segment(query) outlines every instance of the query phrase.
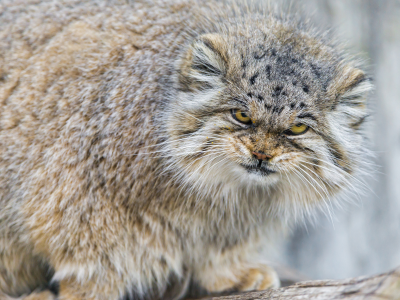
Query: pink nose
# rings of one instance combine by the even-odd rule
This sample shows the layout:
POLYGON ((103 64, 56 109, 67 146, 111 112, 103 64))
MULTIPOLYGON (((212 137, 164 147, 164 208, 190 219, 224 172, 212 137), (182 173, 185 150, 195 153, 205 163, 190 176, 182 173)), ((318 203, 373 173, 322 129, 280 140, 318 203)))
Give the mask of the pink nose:
POLYGON ((261 160, 267 160, 272 158, 272 156, 261 152, 252 152, 252 153, 256 159, 261 160))

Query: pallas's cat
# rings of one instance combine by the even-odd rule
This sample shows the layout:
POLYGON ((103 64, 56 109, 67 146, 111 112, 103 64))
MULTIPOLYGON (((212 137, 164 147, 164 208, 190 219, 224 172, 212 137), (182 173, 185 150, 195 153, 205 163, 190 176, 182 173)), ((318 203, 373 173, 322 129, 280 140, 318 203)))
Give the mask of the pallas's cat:
POLYGON ((363 152, 360 126, 366 117, 365 97, 370 85, 363 71, 324 35, 319 34, 308 25, 291 17, 272 14, 267 8, 216 1, 110 1, 30 1, 2 1, 0 20, 0 291, 13 296, 23 295, 58 282, 60 299, 179 299, 195 289, 210 293, 263 289, 279 286, 279 279, 260 254, 269 232, 279 229, 325 203, 349 184, 363 152))

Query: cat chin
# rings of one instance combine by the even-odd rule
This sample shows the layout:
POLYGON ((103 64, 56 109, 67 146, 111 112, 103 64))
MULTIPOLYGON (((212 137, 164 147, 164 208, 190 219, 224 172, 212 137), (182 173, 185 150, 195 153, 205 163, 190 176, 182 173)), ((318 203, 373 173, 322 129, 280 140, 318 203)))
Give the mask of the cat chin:
POLYGON ((197 172, 187 174, 184 180, 191 183, 189 185, 206 186, 213 187, 219 186, 220 189, 221 185, 230 190, 240 189, 244 189, 248 190, 254 188, 260 188, 264 189, 277 184, 281 178, 281 174, 278 172, 259 172, 256 170, 250 170, 250 171, 241 165, 231 161, 227 161, 224 165, 214 166, 203 173, 196 170, 197 172))
POLYGON ((269 186, 274 185, 278 182, 279 182, 280 177, 279 173, 270 173, 267 175, 263 173, 253 172, 249 172, 245 170, 241 172, 243 172, 243 179, 242 183, 248 185, 246 186, 253 185, 258 187, 261 186, 269 186))
POLYGON ((257 187, 266 187, 274 185, 279 181, 281 177, 278 172, 264 172, 256 170, 250 170, 240 165, 237 165, 231 169, 233 175, 229 176, 232 184, 239 187, 251 188, 252 186, 257 187))

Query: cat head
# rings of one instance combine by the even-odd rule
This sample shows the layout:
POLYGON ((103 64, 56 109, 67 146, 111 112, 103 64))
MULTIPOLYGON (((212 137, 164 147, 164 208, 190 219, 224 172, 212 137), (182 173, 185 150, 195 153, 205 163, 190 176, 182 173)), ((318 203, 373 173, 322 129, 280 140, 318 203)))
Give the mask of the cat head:
POLYGON ((363 152, 360 128, 367 115, 365 103, 366 95, 371 86, 364 72, 347 61, 331 46, 294 26, 277 21, 270 21, 267 25, 252 27, 238 24, 222 32, 199 35, 186 50, 176 69, 176 94, 171 98, 169 107, 166 112, 167 128, 169 139, 167 150, 171 156, 171 165, 178 169, 176 175, 181 182, 208 191, 217 186, 228 186, 234 189, 274 189, 284 197, 294 197, 299 202, 316 201, 331 196, 346 185, 357 167, 363 152))

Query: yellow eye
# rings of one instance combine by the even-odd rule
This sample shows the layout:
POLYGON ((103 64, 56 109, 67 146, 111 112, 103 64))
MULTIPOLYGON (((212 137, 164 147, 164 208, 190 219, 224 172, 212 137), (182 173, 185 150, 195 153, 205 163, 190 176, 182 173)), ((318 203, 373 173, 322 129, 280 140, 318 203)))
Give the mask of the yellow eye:
POLYGON ((252 121, 250 117, 245 112, 235 109, 233 109, 232 112, 233 117, 238 121, 244 124, 250 124, 252 121))
POLYGON ((309 128, 307 125, 299 123, 291 127, 286 133, 290 134, 291 135, 298 135, 303 134, 307 132, 309 128))

